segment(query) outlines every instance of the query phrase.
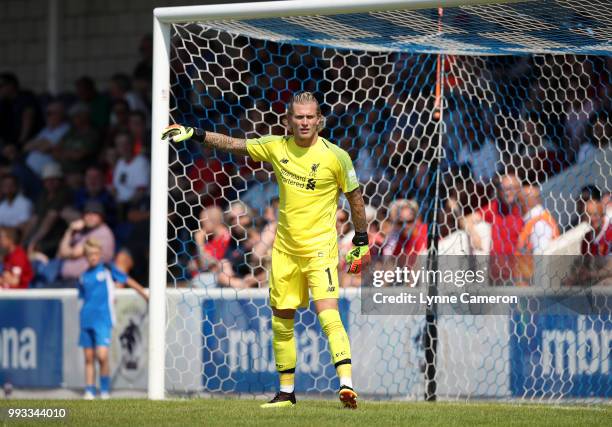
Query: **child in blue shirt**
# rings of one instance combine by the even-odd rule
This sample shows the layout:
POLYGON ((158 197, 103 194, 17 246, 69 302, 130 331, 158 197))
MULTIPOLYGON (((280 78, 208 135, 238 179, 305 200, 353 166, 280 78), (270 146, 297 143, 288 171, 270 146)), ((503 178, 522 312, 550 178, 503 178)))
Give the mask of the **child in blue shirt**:
POLYGON ((90 238, 85 242, 84 251, 90 268, 79 277, 79 298, 84 301, 80 313, 80 332, 79 345, 84 349, 86 386, 84 398, 90 400, 95 398, 95 358, 97 358, 100 369, 100 397, 108 400, 110 389, 110 374, 108 349, 111 343, 112 328, 115 322, 114 309, 114 293, 115 283, 124 284, 136 290, 148 302, 148 295, 142 286, 113 265, 102 263, 101 259, 102 249, 100 244, 96 239, 90 238))

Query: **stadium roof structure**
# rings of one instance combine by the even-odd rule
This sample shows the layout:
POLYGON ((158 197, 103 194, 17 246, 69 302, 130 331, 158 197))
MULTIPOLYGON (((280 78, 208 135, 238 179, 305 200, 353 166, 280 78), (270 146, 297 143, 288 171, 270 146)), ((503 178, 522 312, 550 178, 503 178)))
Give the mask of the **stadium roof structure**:
POLYGON ((221 8, 214 6, 199 6, 155 9, 155 16, 163 22, 202 22, 208 27, 231 33, 280 42, 326 47, 356 49, 371 51, 393 51, 488 55, 512 55, 534 53, 612 55, 612 16, 609 12, 612 2, 605 0, 552 0, 511 2, 489 1, 447 1, 443 2, 386 0, 376 4, 377 11, 360 11, 367 3, 372 8, 372 2, 362 0, 344 1, 293 1, 226 5, 221 8), (444 5, 441 17, 437 8, 431 8, 435 4, 444 5), (285 3, 287 7, 279 9, 279 3, 285 3))

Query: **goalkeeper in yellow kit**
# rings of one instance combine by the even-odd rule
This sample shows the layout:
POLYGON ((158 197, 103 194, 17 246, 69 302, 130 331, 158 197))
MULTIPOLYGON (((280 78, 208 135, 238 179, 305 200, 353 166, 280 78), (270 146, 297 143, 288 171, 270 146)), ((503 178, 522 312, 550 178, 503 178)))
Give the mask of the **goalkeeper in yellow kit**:
POLYGON ((294 319, 296 308, 309 306, 309 290, 322 328, 328 338, 331 354, 340 382, 339 397, 345 407, 357 408, 357 393, 352 389, 350 344, 338 310, 339 285, 337 268, 338 264, 337 235, 335 225, 339 191, 343 191, 350 205, 355 231, 354 248, 346 255, 350 273, 359 273, 369 260, 368 238, 364 202, 350 157, 345 151, 318 135, 323 126, 323 119, 318 102, 311 92, 302 92, 294 95, 287 106, 285 122, 291 136, 266 136, 254 139, 238 139, 198 129, 175 125, 168 126, 161 136, 177 143, 193 137, 201 139, 206 146, 238 154, 250 155, 254 160, 271 162, 278 182, 280 199, 277 231, 273 249, 270 279, 270 302, 272 310, 273 351, 280 378, 280 390, 270 402, 263 404, 263 408, 292 406, 296 403, 294 391, 294 381, 296 362, 296 345, 294 335, 294 319))

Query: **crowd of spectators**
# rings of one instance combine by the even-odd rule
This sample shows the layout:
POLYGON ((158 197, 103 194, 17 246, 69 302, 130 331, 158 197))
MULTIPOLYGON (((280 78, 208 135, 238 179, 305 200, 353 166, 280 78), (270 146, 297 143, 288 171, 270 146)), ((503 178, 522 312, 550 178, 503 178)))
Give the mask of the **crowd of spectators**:
MULTIPOLYGON (((488 284, 500 286, 531 286, 534 272, 534 257, 544 254, 561 232, 554 215, 544 207, 538 186, 522 180, 519 173, 511 168, 494 180, 495 190, 493 197, 484 201, 482 207, 469 213, 461 208, 456 199, 449 199, 451 214, 456 220, 455 230, 466 230, 471 250, 489 255, 488 284), (490 224, 490 248, 483 252, 484 246, 476 226, 480 221, 490 224)), ((191 287, 231 287, 236 289, 267 286, 271 252, 276 226, 275 199, 260 219, 253 215, 253 210, 241 201, 231 202, 228 213, 215 204, 200 210, 200 226, 194 233, 194 258, 187 271, 191 287)), ((418 268, 417 257, 423 263, 430 241, 432 228, 423 221, 418 201, 412 199, 396 199, 387 207, 365 206, 371 255, 394 259, 394 265, 403 265, 418 268)), ((609 191, 605 196, 594 186, 586 186, 578 197, 579 223, 586 223, 589 227, 581 246, 581 264, 571 276, 565 277, 563 283, 567 285, 579 284, 584 286, 586 278, 601 280, 612 278, 612 203, 609 191)), ((343 258, 352 246, 353 228, 345 205, 341 203, 336 216, 336 228, 338 237, 340 283, 343 288, 362 285, 361 277, 347 274, 343 258)))
POLYGON ((151 36, 145 36, 141 42, 140 51, 142 56, 131 74, 118 73, 100 85, 88 76, 82 76, 74 82, 73 90, 53 96, 35 94, 21 85, 18 76, 8 71, 0 74, 0 238, 4 255, 2 287, 15 288, 40 287, 72 287, 79 276, 87 267, 83 246, 87 238, 94 237, 102 244, 102 259, 107 262, 114 259, 125 268, 133 269, 130 274, 143 283, 147 283, 149 233, 150 133, 152 61, 151 36))

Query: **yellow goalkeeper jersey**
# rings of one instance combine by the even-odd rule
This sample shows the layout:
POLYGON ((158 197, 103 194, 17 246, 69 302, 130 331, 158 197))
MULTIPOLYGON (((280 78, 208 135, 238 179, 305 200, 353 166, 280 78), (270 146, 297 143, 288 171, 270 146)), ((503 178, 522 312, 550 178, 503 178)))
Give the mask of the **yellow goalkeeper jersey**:
POLYGON ((292 136, 271 136, 247 140, 247 151, 254 160, 270 162, 273 167, 279 187, 279 202, 278 224, 274 247, 279 250, 292 255, 307 257, 337 257, 336 213, 340 189, 345 193, 355 190, 359 185, 352 162, 347 152, 326 140, 320 137, 314 145, 305 148, 297 145, 292 136))

